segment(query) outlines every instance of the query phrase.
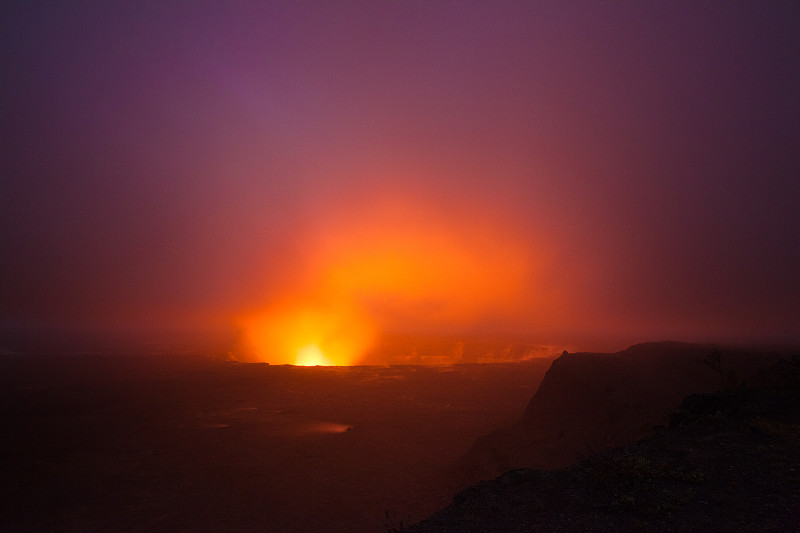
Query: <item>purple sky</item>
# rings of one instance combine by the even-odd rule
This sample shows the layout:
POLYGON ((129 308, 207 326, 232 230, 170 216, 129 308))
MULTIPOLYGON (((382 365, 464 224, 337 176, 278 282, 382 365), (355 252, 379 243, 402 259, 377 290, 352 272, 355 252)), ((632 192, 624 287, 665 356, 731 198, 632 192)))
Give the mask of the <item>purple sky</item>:
POLYGON ((351 221, 387 196, 397 195, 438 221, 460 227, 468 220, 491 219, 542 261, 534 284, 519 291, 529 310, 483 317, 462 325, 467 332, 511 331, 543 342, 606 339, 621 343, 666 338, 693 340, 742 339, 799 340, 800 324, 800 3, 790 2, 2 2, 2 84, 0 325, 229 327, 235 314, 270 304, 304 268, 311 236, 334 231, 344 215, 351 221))

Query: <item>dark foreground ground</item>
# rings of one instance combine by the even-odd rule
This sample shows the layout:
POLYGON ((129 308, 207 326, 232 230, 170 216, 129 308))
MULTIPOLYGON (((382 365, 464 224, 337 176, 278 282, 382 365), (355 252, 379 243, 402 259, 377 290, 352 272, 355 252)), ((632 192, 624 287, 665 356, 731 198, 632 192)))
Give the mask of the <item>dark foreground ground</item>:
POLYGON ((448 504, 455 490, 446 473, 479 435, 518 420, 552 360, 521 363, 480 365, 313 368, 227 363, 190 357, 5 355, 0 358, 0 414, 4 428, 0 453, 0 531, 142 531, 383 532, 397 524, 417 521, 448 504))
POLYGON ((453 532, 584 532, 654 531, 667 532, 706 531, 730 532, 753 531, 800 532, 800 389, 795 386, 738 390, 688 397, 667 427, 637 444, 597 455, 574 466, 552 471, 522 469, 508 472, 496 479, 483 482, 459 493, 447 508, 406 531, 413 533, 453 532))

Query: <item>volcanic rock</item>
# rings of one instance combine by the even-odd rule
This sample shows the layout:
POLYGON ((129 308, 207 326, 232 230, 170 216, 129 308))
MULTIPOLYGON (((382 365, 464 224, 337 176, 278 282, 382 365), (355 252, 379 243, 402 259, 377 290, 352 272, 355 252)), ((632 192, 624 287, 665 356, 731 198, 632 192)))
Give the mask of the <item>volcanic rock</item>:
POLYGON ((672 342, 641 343, 614 354, 588 353, 564 354, 553 362, 537 392, 531 399, 520 421, 511 427, 493 432, 479 439, 457 464, 459 482, 464 486, 519 468, 553 469, 573 464, 598 452, 634 442, 653 432, 654 427, 663 426, 684 397, 694 393, 705 393, 756 382, 762 378, 764 369, 783 358, 778 350, 761 350, 672 342))

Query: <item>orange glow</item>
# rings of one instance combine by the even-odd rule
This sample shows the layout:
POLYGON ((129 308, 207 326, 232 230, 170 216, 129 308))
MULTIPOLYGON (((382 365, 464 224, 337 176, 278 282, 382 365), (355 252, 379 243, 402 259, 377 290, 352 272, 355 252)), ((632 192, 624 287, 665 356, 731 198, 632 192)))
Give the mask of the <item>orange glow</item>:
POLYGON ((317 365, 326 366, 331 366, 332 362, 327 358, 319 347, 314 342, 298 349, 296 361, 296 365, 303 366, 313 366, 317 365))
POLYGON ((367 320, 348 307, 331 302, 285 302, 255 316, 245 323, 248 342, 259 358, 273 364, 283 364, 341 366, 355 363, 372 343, 374 331, 367 320))
POLYGON ((261 359, 269 362, 305 365, 347 365, 359 362, 380 333, 469 326, 483 319, 499 319, 516 314, 530 304, 526 296, 536 270, 527 250, 529 244, 515 241, 510 230, 473 217, 457 222, 398 202, 377 204, 372 212, 359 212, 358 218, 332 217, 321 231, 309 236, 307 258, 294 285, 265 311, 252 315, 244 323, 250 345, 261 359))

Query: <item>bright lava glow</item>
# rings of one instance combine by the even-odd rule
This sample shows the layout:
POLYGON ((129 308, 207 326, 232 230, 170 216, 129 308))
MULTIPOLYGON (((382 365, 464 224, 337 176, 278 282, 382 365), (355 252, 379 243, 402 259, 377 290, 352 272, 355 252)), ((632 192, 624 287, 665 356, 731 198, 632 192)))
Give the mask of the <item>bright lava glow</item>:
POLYGON ((314 342, 298 349, 297 354, 296 365, 301 366, 332 366, 333 364, 325 355, 319 347, 314 342))
POLYGON ((275 364, 342 366, 356 363, 373 342, 374 332, 368 320, 350 306, 331 301, 285 301, 276 303, 263 313, 252 317, 244 323, 248 343, 260 359, 275 364))
MULTIPOLYGON (((477 219, 452 221, 417 206, 381 204, 372 212, 360 213, 358 217, 333 219, 319 234, 309 236, 305 264, 297 279, 265 309, 244 319, 242 325, 249 346, 259 359, 275 364, 343 366, 361 362, 382 333, 467 326, 485 317, 502 317, 528 307, 527 288, 534 277, 533 263, 524 246, 514 239, 512 231, 477 219)), ((544 303, 544 294, 540 290, 539 301, 544 303)))

